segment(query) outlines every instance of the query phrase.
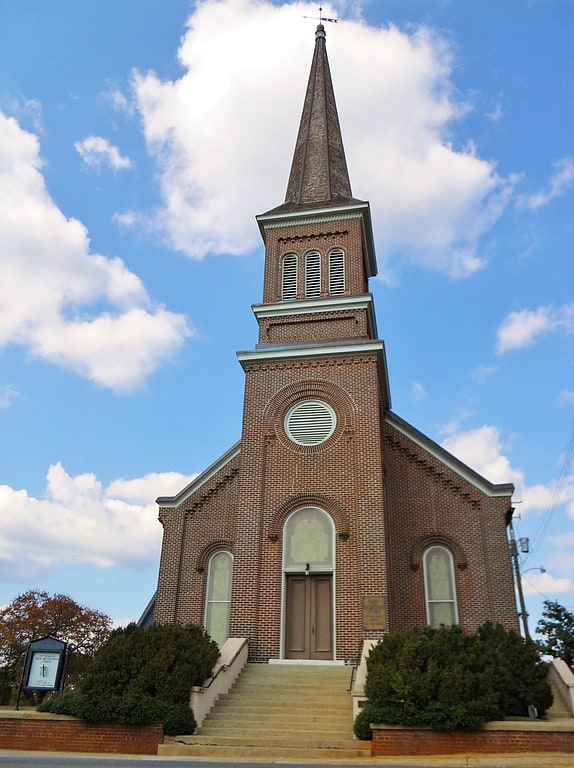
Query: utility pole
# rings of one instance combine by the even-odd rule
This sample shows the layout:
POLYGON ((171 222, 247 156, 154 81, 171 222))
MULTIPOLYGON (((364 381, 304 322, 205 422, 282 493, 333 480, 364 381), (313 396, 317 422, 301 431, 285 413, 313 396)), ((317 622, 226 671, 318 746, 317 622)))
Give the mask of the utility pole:
POLYGON ((518 593, 520 608, 520 615, 522 620, 524 635, 526 639, 531 639, 528 626, 528 615, 526 609, 523 593, 519 562, 518 549, 514 531, 512 516, 514 509, 511 508, 510 513, 509 527, 510 535, 510 551, 513 563, 516 587, 518 593))

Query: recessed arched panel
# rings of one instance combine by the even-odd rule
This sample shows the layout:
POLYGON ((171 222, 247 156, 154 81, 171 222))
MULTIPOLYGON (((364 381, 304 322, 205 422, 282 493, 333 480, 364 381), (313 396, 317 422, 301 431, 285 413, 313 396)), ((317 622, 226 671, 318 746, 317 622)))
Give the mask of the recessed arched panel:
POLYGON ((233 557, 229 551, 220 550, 212 555, 209 559, 204 623, 206 631, 217 643, 221 647, 228 637, 229 633, 229 618, 231 598, 233 557))
POLYGON ((331 517, 323 510, 317 507, 305 507, 294 512, 285 523, 283 542, 283 562, 285 571, 333 571, 335 559, 334 548, 334 526, 331 517))
POLYGON ((425 550, 423 557, 423 563, 425 594, 427 614, 427 623, 432 627, 437 628, 441 626, 451 626, 458 623, 458 617, 453 557, 449 549, 440 545, 433 545, 425 550))

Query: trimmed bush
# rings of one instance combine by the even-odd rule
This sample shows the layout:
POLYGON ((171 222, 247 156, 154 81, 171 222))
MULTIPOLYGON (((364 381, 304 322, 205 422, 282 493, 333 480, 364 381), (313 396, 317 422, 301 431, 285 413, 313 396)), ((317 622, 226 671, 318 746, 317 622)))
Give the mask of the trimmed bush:
POLYGON ((115 722, 138 724, 161 721, 167 735, 193 733, 196 725, 189 703, 191 688, 202 683, 210 675, 219 656, 218 646, 201 628, 191 625, 155 624, 143 629, 133 624, 115 631, 97 653, 77 692, 50 699, 42 704, 41 711, 72 715, 88 722, 115 722))
POLYGON ((529 704, 535 704, 541 717, 552 703, 552 694, 548 683, 546 666, 542 664, 536 644, 488 622, 475 633, 465 634, 457 627, 405 632, 389 635, 371 651, 367 661, 367 676, 365 692, 370 702, 355 720, 355 736, 363 739, 371 737, 369 723, 374 722, 411 726, 428 726, 437 730, 478 729, 486 722, 513 715, 527 716, 529 704))
POLYGON ((144 696, 131 695, 97 698, 76 692, 51 699, 40 706, 40 710, 79 718, 89 723, 112 722, 134 725, 140 725, 152 722, 161 722, 167 735, 193 733, 196 725, 193 713, 187 704, 176 704, 144 696))

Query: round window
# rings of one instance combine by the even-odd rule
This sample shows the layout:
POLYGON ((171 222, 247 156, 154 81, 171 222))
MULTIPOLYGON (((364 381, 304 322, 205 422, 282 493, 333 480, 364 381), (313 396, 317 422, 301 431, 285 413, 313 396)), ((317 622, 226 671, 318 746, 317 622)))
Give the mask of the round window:
POLYGON ((333 409, 326 403, 320 400, 309 399, 300 401, 290 408, 286 415, 284 425, 287 436, 298 445, 309 446, 318 445, 325 442, 334 432, 336 425, 336 415, 333 409))

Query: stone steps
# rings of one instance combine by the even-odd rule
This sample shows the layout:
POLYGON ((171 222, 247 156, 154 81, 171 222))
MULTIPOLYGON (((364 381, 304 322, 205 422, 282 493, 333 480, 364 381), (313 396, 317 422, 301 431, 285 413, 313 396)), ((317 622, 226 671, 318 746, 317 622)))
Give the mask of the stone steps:
POLYGON ((352 699, 347 690, 350 678, 350 669, 342 665, 282 664, 248 664, 228 694, 222 696, 202 724, 197 735, 167 738, 158 751, 159 755, 221 758, 314 759, 345 759, 371 757, 370 744, 353 739, 352 699))

